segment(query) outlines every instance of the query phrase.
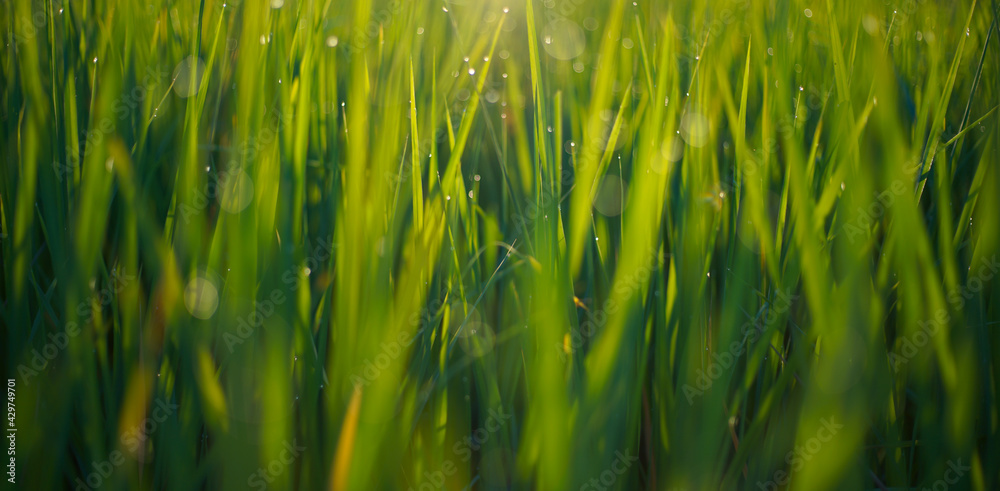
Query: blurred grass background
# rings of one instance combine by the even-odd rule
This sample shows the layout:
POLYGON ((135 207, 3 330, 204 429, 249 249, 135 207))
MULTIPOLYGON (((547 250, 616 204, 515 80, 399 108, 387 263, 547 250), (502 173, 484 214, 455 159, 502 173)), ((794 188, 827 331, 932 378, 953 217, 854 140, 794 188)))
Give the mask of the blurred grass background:
POLYGON ((916 489, 996 489, 1000 486, 997 396, 998 290, 993 286, 1000 235, 997 6, 995 2, 746 0, 674 2, 599 0, 388 2, 13 0, 0 6, 4 38, 0 71, 3 369, 17 385, 17 486, 26 489, 916 489))

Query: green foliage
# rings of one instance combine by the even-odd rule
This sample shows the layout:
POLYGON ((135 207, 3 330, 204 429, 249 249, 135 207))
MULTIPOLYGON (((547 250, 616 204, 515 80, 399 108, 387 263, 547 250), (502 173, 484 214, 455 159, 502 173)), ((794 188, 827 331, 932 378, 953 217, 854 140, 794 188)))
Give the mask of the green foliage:
POLYGON ((547 0, 543 2, 286 0, 213 2, 13 0, 0 7, 5 45, 0 51, 2 154, 0 181, 3 368, 16 387, 16 485, 28 489, 839 489, 995 489, 1000 486, 997 381, 1000 227, 997 6, 973 0, 892 2, 547 0))

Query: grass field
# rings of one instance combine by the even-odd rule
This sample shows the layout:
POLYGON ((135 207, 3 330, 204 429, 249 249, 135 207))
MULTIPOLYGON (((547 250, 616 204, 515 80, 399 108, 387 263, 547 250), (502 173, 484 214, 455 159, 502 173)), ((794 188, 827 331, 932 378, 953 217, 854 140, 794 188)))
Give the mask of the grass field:
POLYGON ((2 362, 8 400, 4 435, 6 487, 22 489, 252 489, 411 490, 1000 489, 1000 332, 1000 156, 1000 50, 996 1, 656 0, 233 1, 11 0, 0 5, 4 42, 0 55, 0 219, 2 362))

